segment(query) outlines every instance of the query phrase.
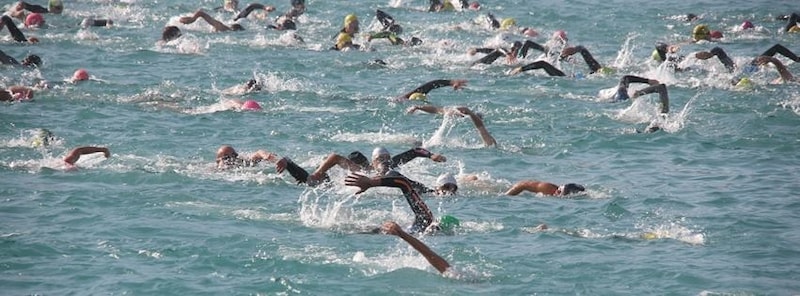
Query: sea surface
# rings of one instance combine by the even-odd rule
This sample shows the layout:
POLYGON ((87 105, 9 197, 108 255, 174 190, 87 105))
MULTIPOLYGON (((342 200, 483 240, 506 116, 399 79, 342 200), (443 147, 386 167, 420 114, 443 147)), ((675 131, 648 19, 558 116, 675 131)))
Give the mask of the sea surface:
MULTIPOLYGON (((800 35, 783 33, 776 17, 800 9, 796 1, 587 1, 482 1, 481 11, 426 12, 428 1, 309 1, 294 33, 265 28, 290 2, 274 1, 277 11, 264 20, 253 16, 243 22, 244 32, 215 33, 203 22, 182 26, 177 19, 202 7, 227 24, 235 14, 213 11, 223 1, 66 1, 63 15, 45 15, 48 27, 23 31, 42 40, 36 45, 15 44, 3 29, 0 49, 18 60, 33 52, 45 61, 39 69, 3 66, 0 85, 33 85, 45 79, 51 87, 37 90, 33 101, 0 103, 0 295, 795 295, 800 294, 800 156, 800 84, 771 84, 779 76, 772 65, 753 73, 728 73, 716 59, 696 60, 691 53, 720 46, 741 66, 777 42, 800 54, 800 35), (219 145, 232 145, 244 156, 261 149, 289 158, 311 171, 330 153, 347 154, 356 149, 368 155, 379 145, 396 154, 419 145, 448 158, 443 164, 420 158, 399 169, 407 177, 433 186, 439 174, 451 172, 461 181, 455 197, 424 197, 435 216, 453 215, 462 221, 454 235, 417 236, 451 264, 455 272, 441 276, 423 257, 398 237, 360 233, 391 219, 406 227, 414 217, 398 189, 376 188, 355 196, 357 188, 344 186, 345 170, 333 168, 330 183, 309 189, 268 163, 245 169, 217 170, 213 158, 219 145), (579 55, 556 63, 568 76, 550 78, 540 71, 508 76, 510 68, 538 60, 537 52, 511 65, 501 59, 491 65, 469 66, 482 55, 466 54, 471 47, 506 46, 523 35, 486 28, 487 12, 540 32, 531 40, 544 44, 557 29, 567 31, 570 45, 585 45, 599 62, 617 70, 609 74, 591 74, 579 55), (417 102, 395 100, 397 96, 433 79, 466 79, 465 89, 439 88, 429 93, 429 103, 441 106, 466 106, 482 114, 488 131, 497 139, 497 147, 485 147, 469 118, 405 112, 417 102), (355 39, 365 50, 328 51, 347 13, 357 14, 363 33, 379 29, 374 10, 389 12, 404 28, 403 37, 417 36, 425 41, 418 47, 391 46, 386 40, 355 39), (627 73, 667 83, 671 112, 659 117, 656 94, 614 103, 604 95, 627 73), (584 184, 588 191, 566 199, 532 194, 504 196, 511 184, 523 180, 584 184), (674 72, 650 60, 656 42, 679 44, 686 72, 674 72), (111 158, 96 154, 83 156, 72 171, 60 159, 74 146, 108 146, 111 158), (726 35, 718 42, 686 43, 696 24, 706 24, 726 35), (184 37, 165 44, 158 42, 163 26, 179 23, 184 37), (84 17, 112 18, 113 27, 80 28, 84 17), (251 99, 261 103, 262 111, 237 111, 229 102, 251 99), (258 79, 264 90, 247 94, 234 89, 249 79, 258 79), (79 67, 88 70, 92 79, 79 83, 66 82, 79 67), (731 78, 750 76, 753 87, 734 87, 731 78), (46 146, 36 137, 43 128, 56 137, 46 146), (756 30, 739 31, 742 20, 752 20, 756 30), (658 122, 662 131, 642 133, 651 122, 658 122), (697 22, 683 21, 687 12, 701 16, 697 22), (543 222, 549 229, 535 230, 543 222)), ((793 73, 800 75, 800 64, 778 55, 793 73)))

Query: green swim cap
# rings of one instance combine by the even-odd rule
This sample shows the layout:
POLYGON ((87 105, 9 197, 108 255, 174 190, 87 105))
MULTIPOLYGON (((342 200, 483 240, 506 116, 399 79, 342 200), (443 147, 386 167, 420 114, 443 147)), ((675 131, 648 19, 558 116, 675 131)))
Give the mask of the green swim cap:
POLYGON ((440 217, 439 223, 439 227, 441 231, 446 232, 452 232, 455 228, 460 226, 460 221, 456 217, 449 215, 444 215, 440 217))
POLYGON ((606 75, 614 74, 616 72, 615 69, 608 67, 602 67, 598 70, 598 74, 599 73, 606 75))
POLYGON ((661 58, 659 53, 657 49, 654 49, 651 55, 651 58, 656 61, 661 61, 661 58))

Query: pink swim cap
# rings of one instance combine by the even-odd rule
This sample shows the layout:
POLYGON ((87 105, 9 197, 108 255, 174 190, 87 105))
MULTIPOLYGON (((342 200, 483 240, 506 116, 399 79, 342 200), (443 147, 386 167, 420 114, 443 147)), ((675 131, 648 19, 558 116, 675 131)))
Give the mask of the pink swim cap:
POLYGON ((89 74, 87 70, 83 69, 79 69, 74 72, 73 77, 72 76, 73 81, 81 81, 88 80, 89 78, 89 74))
POLYGON ((476 1, 471 3, 470 2, 469 9, 474 10, 479 10, 480 8, 480 4, 476 1))
POLYGON ((242 105, 242 109, 247 110, 260 110, 262 109, 259 103, 254 100, 251 100, 253 99, 245 101, 242 105))
POLYGON ((553 39, 560 39, 564 41, 566 41, 568 40, 566 32, 562 30, 558 30, 554 32, 552 36, 553 39))
POLYGON ((531 28, 525 28, 521 30, 521 33, 526 36, 531 37, 536 37, 538 36, 538 32, 531 28))
POLYGON ((745 20, 741 25, 741 28, 744 29, 750 29, 754 28, 754 25, 749 20, 745 20))
POLYGON ((26 17, 25 22, 25 26, 30 27, 36 27, 44 25, 45 21, 43 16, 41 14, 37 13, 31 13, 26 17))
POLYGON ((714 39, 718 39, 723 38, 723 35, 721 31, 715 30, 710 32, 709 36, 714 39))

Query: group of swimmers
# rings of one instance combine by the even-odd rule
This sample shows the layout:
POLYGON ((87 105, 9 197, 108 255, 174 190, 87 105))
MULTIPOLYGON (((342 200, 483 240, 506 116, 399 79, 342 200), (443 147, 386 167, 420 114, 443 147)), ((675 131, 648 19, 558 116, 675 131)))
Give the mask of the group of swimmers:
MULTIPOLYGON (((391 187, 400 189, 415 216, 413 224, 405 229, 390 221, 370 231, 398 236, 419 251, 439 272, 445 272, 451 265, 412 235, 422 233, 452 232, 459 220, 448 214, 437 219, 421 197, 426 194, 445 196, 457 193, 458 183, 451 173, 441 175, 434 186, 425 185, 397 172, 398 167, 417 158, 428 158, 435 162, 446 162, 446 157, 423 148, 417 147, 393 156, 383 147, 374 148, 370 160, 361 152, 355 151, 345 156, 331 152, 313 172, 305 170, 290 159, 264 150, 259 150, 247 156, 238 154, 233 146, 223 145, 217 150, 215 158, 217 168, 222 170, 260 165, 264 162, 273 163, 278 173, 288 172, 297 183, 312 187, 333 181, 327 172, 337 166, 350 172, 343 181, 345 185, 359 188, 358 194, 374 187, 391 187)), ((552 43, 543 45, 527 39, 513 42, 510 48, 472 48, 468 54, 486 54, 471 64, 490 64, 503 57, 513 63, 518 58, 526 58, 531 48, 561 60, 579 53, 592 73, 613 74, 615 70, 600 64, 584 46, 567 46, 568 39, 565 31, 556 31, 551 39, 552 43)), ((398 99, 421 102, 408 108, 407 113, 421 112, 469 117, 486 146, 496 146, 497 142, 486 128, 482 114, 463 106, 443 107, 428 104, 427 94, 434 89, 448 86, 458 90, 466 86, 467 81, 456 79, 440 79, 425 83, 399 96, 398 99)), ((12 18, 23 20, 25 26, 44 26, 43 13, 59 14, 64 10, 61 1, 50 1, 47 8, 20 1, 13 12, 3 16, 0 28, 7 28, 15 41, 35 43, 39 39, 24 36, 12 18)), ((216 19, 201 9, 179 19, 181 24, 190 24, 202 19, 219 32, 245 30, 237 21, 259 11, 265 16, 277 9, 273 6, 252 3, 240 11, 237 0, 227 0, 217 9, 237 13, 230 25, 216 19)), ((656 80, 633 75, 625 75, 620 78, 614 97, 614 101, 622 101, 657 92, 661 105, 660 114, 669 113, 669 97, 666 85, 656 80), (629 88, 633 82, 649 85, 631 93, 629 88)), ((505 195, 517 195, 526 191, 542 195, 562 197, 580 193, 586 190, 582 185, 571 183, 561 185, 535 180, 522 180, 509 187, 505 195)), ((417 46, 424 41, 417 37, 402 39, 403 28, 393 17, 381 10, 376 10, 376 17, 382 26, 382 30, 368 34, 367 40, 386 38, 392 45, 417 46)), ((751 67, 771 63, 776 67, 783 81, 795 81, 794 77, 774 55, 778 53, 798 63, 800 58, 783 45, 776 44, 752 60, 742 71, 752 71, 751 67)), ((331 49, 340 51, 361 48, 352 41, 360 30, 358 16, 348 13, 331 49)), ((297 30, 299 16, 306 11, 305 0, 291 0, 289 9, 278 17, 268 28, 278 30, 297 30)), ((676 55, 679 46, 660 43, 654 50, 653 59, 670 65, 676 71, 684 70, 676 65, 682 58, 676 55)), ((107 158, 111 155, 107 147, 85 146, 72 149, 62 159, 71 169, 82 155, 101 153, 107 158)), ((542 68, 549 76, 567 76, 564 72, 546 60, 538 60, 512 69, 509 75, 542 68)), ((710 50, 694 53, 696 59, 705 60, 716 56, 729 72, 740 69, 720 46, 710 50)), ((429 11, 460 9, 478 10, 481 6, 476 2, 431 0, 429 11)), ((0 92, 0 102, 33 98, 33 89, 25 86, 11 86, 0 92)), ((0 51, 0 62, 34 68, 41 64, 41 57, 29 54, 20 62, 0 51)), ((719 39, 722 34, 718 31, 710 31, 706 25, 697 25, 692 34, 694 41, 719 39)), ((516 26, 516 22, 508 17, 499 21, 491 14, 487 14, 488 23, 495 29, 506 30, 516 26)), ((183 36, 178 26, 165 26, 160 41, 170 42, 183 36)), ((787 17, 786 32, 800 31, 800 16, 793 14, 787 17)), ((110 20, 84 19, 83 26, 108 26, 114 23, 110 20)), ((88 80, 88 73, 80 68, 74 75, 74 81, 88 80)), ((526 27, 518 30, 522 36, 532 37, 538 34, 535 30, 526 27)), ((254 91, 260 88, 256 80, 250 80, 246 86, 247 90, 254 91)), ((652 132, 659 130, 659 125, 652 125, 645 131, 652 132)), ((753 27, 749 21, 742 25, 753 27)), ((740 78, 734 84, 742 83, 740 78)))

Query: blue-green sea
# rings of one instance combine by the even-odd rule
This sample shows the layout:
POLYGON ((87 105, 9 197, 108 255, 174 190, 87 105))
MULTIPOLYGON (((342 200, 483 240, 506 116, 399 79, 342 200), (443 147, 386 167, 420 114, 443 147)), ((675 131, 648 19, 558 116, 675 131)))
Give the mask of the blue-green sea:
MULTIPOLYGON (((22 31, 41 40, 37 45, 16 44, 4 29, 0 34, 0 49, 19 60, 29 53, 43 57, 38 69, 2 65, 0 86, 34 85, 46 79, 50 87, 37 89, 33 101, 0 103, 0 295, 800 295, 800 156, 800 84, 771 84, 778 75, 773 65, 754 73, 728 73, 716 59, 696 60, 692 53, 720 46, 741 66, 777 42, 800 54, 800 35, 781 32, 785 22, 775 17, 800 9, 795 1, 482 0, 480 11, 427 12, 428 1, 309 1, 294 33, 265 28, 290 5, 288 0, 272 1, 277 10, 263 20, 256 15, 240 22, 247 30, 215 34, 203 21, 183 26, 178 19, 202 8, 229 25, 235 13, 212 10, 223 1, 66 0, 63 15, 46 14, 47 27, 22 31), (394 236, 359 233, 393 219, 403 227, 413 223, 413 214, 398 189, 376 188, 356 196, 357 188, 344 186, 345 170, 333 167, 330 183, 312 188, 296 183, 288 173, 278 174, 270 162, 244 169, 218 170, 214 162, 217 147, 231 144, 244 156, 263 148, 313 171, 329 153, 370 152, 379 145, 396 154, 419 145, 448 158, 443 164, 420 158, 401 167, 400 173, 431 186, 441 173, 452 173, 461 181, 455 197, 424 197, 436 217, 449 213, 462 221, 454 235, 417 235, 458 272, 442 276, 411 246, 394 236), (556 63, 568 76, 554 78, 535 71, 509 76, 509 69, 538 60, 538 51, 510 66, 503 58, 491 65, 469 65, 483 54, 468 55, 469 47, 509 46, 520 34, 489 29, 484 22, 487 12, 540 32, 530 40, 545 44, 556 29, 567 31, 570 45, 584 45, 601 64, 617 69, 614 73, 592 74, 579 55, 556 63), (485 147, 469 118, 405 112, 415 103, 394 98, 433 79, 466 79, 468 85, 459 91, 446 86, 428 93, 429 104, 467 107, 481 113, 498 147, 485 147), (347 13, 358 15, 362 33, 380 29, 374 10, 387 11, 404 27, 403 38, 419 37, 425 42, 417 47, 392 46, 385 40, 355 39, 365 50, 329 51, 347 13), (656 79, 668 85, 670 114, 659 118, 657 94, 615 103, 602 96, 628 74, 656 79), (503 195, 510 185, 522 180, 583 184, 587 191, 567 199, 533 194, 503 195), (651 61, 656 42, 679 44, 688 71, 674 72, 651 61), (109 147, 110 159, 100 153, 84 156, 68 171, 61 159, 71 148, 88 145, 109 147), (686 43, 694 25, 705 24, 726 36, 717 42, 686 43), (164 25, 179 25, 184 36, 169 43, 158 42, 164 25), (231 100, 259 101, 261 111, 238 111, 230 107, 231 100), (114 26, 81 28, 84 17, 112 18, 114 26), (264 85, 260 92, 242 93, 233 89, 252 78, 264 85), (69 76, 80 67, 91 73, 90 81, 68 83, 69 76), (44 128, 56 137, 47 145, 38 145, 37 135, 44 128), (748 75, 753 87, 732 87, 729 80, 748 75), (655 120, 663 129, 653 133, 639 133, 655 120), (744 19, 753 21, 756 30, 738 30, 744 19), (697 22, 683 21, 687 12, 699 15, 697 22), (536 231, 543 222, 550 229, 536 231)), ((800 64, 778 55, 792 73, 800 75, 800 64)))

